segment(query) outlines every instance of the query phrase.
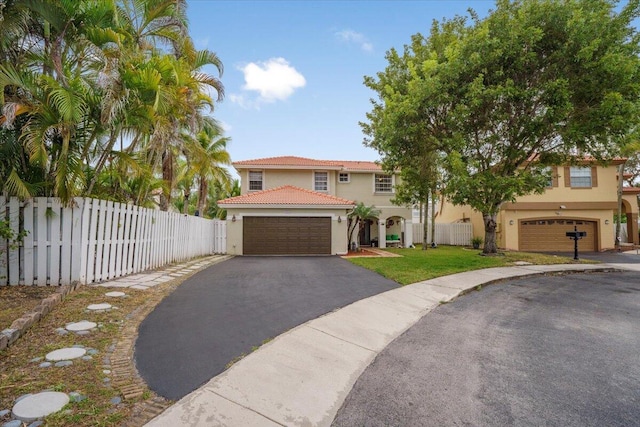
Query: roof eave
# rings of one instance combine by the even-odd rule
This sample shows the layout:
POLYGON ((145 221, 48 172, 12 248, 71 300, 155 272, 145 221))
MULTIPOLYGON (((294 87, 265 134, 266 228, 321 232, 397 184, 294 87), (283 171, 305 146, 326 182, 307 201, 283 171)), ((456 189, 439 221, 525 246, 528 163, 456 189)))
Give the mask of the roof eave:
POLYGON ((234 209, 238 208, 243 209, 279 209, 283 208, 292 209, 326 209, 330 210, 341 209, 347 209, 352 208, 356 205, 354 204, 326 205, 312 204, 290 204, 282 203, 258 204, 242 203, 222 204, 218 203, 218 206, 225 209, 234 209))

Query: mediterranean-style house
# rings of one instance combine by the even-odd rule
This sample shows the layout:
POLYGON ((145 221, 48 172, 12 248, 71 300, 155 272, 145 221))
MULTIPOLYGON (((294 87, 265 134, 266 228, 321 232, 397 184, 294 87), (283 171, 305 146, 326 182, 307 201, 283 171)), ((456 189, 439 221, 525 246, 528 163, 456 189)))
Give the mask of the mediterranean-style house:
MULTIPOLYGON (((579 242, 580 251, 604 251, 615 247, 614 215, 617 211, 618 173, 616 167, 625 160, 619 159, 613 160, 606 166, 599 165, 594 160, 585 159, 577 165, 553 167, 551 171, 552 178, 545 192, 538 195, 530 195, 517 198, 515 203, 504 203, 498 216, 497 241, 499 247, 512 250, 552 252, 564 252, 573 251, 574 242, 564 235, 568 231, 573 231, 575 226, 580 231, 586 231, 588 235, 579 242)), ((440 205, 436 220, 441 223, 462 222, 473 222, 474 236, 484 237, 484 226, 481 214, 468 206, 456 206, 445 200, 440 205)), ((638 196, 640 188, 627 187, 623 189, 622 212, 626 220, 627 233, 629 242, 637 245, 639 240, 638 229, 638 196)))
POLYGON ((377 220, 367 221, 354 237, 359 244, 379 246, 396 245, 408 246, 412 244, 412 213, 410 208, 393 205, 394 187, 400 178, 398 174, 387 174, 375 162, 320 160, 291 156, 284 156, 234 162, 234 166, 241 178, 241 195, 219 201, 218 205, 227 210, 227 253, 235 255, 342 255, 348 252, 347 217, 357 202, 362 202, 368 206, 374 205, 381 212, 377 220))

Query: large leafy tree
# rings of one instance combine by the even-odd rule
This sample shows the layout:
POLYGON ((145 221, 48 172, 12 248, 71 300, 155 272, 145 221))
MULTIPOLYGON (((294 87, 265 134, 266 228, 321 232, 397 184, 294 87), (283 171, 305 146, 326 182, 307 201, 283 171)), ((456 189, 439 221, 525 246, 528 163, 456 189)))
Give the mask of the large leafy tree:
MULTIPOLYGON (((544 191, 548 179, 544 166, 569 160, 577 155, 605 159, 615 153, 637 128, 640 67, 638 37, 630 22, 638 16, 638 1, 630 1, 616 13, 616 2, 604 0, 581 1, 573 0, 538 0, 516 1, 501 0, 484 20, 471 13, 470 24, 459 18, 432 25, 431 36, 420 43, 428 48, 436 39, 447 46, 443 49, 432 49, 428 60, 421 60, 414 47, 411 55, 423 69, 428 69, 427 78, 412 78, 420 89, 401 97, 402 101, 415 104, 421 102, 435 104, 433 108, 418 113, 423 121, 444 123, 449 130, 439 135, 448 171, 445 192, 455 204, 468 204, 483 214, 485 229, 485 253, 496 253, 496 219, 502 204, 522 195, 544 191), (425 99, 424 93, 436 86, 440 92, 439 97, 425 99)), ((405 133, 401 126, 394 130, 400 135, 405 133)), ((384 93, 395 92, 392 84, 384 93)))

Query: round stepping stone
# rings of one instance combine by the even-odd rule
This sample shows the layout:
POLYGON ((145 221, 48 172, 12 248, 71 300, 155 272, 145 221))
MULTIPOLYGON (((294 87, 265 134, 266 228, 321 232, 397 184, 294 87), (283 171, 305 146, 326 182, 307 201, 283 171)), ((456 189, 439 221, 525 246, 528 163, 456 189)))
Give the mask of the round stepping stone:
POLYGON ((33 395, 21 400, 15 404, 12 410, 13 417, 24 422, 30 422, 47 416, 53 413, 60 411, 70 400, 67 394, 59 392, 41 392, 33 395))
POLYGON ((105 296, 110 297, 123 297, 127 295, 123 292, 119 291, 112 291, 114 292, 109 292, 105 293, 105 296))
POLYGON ((87 331, 97 327, 97 323, 84 320, 82 321, 68 324, 66 327, 67 330, 75 332, 82 331, 87 331))
POLYGON ((107 303, 101 303, 97 304, 92 304, 87 307, 87 309, 92 311, 101 310, 107 310, 112 308, 112 305, 107 303))
POLYGON ((86 352, 86 350, 82 348, 76 348, 70 347, 72 348, 64 348, 50 352, 45 356, 46 360, 51 361, 57 361, 70 360, 78 358, 84 356, 86 352))

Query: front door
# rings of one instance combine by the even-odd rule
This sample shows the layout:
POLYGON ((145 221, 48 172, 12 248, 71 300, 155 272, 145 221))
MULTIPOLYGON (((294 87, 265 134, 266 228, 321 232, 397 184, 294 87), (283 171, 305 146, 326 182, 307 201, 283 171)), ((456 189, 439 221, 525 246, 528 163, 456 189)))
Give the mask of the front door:
POLYGON ((369 220, 365 220, 363 228, 360 231, 360 245, 363 246, 369 246, 371 243, 371 235, 370 231, 371 223, 373 223, 369 220))

